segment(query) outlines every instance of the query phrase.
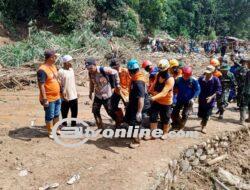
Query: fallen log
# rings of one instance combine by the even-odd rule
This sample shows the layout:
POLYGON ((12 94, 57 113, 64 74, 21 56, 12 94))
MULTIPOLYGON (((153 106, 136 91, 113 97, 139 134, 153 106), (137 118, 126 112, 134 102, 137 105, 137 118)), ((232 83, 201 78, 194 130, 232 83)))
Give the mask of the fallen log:
POLYGON ((226 154, 223 155, 218 157, 214 159, 207 162, 208 165, 210 166, 223 160, 227 158, 229 156, 226 154))

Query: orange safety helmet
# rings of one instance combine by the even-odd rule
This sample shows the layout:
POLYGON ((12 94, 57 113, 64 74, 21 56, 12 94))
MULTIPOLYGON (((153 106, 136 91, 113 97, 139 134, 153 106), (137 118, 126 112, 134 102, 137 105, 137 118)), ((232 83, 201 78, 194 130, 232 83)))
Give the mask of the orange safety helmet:
POLYGON ((220 64, 219 60, 214 58, 210 60, 210 65, 214 66, 215 67, 219 66, 220 64))
POLYGON ((148 60, 144 60, 142 64, 142 68, 144 69, 148 66, 152 66, 152 63, 148 60))

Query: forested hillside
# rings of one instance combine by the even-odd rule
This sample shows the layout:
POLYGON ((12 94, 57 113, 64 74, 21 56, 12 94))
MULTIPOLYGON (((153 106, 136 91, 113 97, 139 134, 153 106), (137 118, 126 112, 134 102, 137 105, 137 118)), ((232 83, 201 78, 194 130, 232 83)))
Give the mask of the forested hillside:
POLYGON ((108 31, 112 31, 115 36, 123 36, 125 35, 135 37, 144 33, 153 35, 160 30, 167 31, 172 37, 182 35, 186 37, 199 38, 206 36, 213 35, 222 36, 227 35, 231 35, 242 38, 250 38, 250 0, 21 0, 0 0, 0 19, 7 25, 11 25, 11 23, 27 23, 33 19, 39 19, 43 18, 59 27, 61 33, 68 33, 75 29, 85 27, 86 23, 91 26, 91 31, 98 32, 104 29, 108 31))

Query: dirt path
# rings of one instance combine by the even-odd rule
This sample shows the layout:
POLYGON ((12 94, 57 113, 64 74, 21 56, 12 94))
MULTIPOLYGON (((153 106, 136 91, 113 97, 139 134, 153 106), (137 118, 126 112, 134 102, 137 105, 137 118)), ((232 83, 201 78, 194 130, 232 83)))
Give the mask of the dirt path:
MULTIPOLYGON (((48 139, 45 132, 38 126, 43 126, 44 122, 44 113, 38 101, 38 90, 34 88, 30 88, 25 90, 16 92, 0 91, 0 155, 0 189, 4 190, 11 189, 22 189, 27 190, 32 189, 37 189, 47 183, 60 183, 59 189, 68 189, 81 190, 85 189, 92 190, 115 189, 113 190, 123 189, 138 190, 153 189, 159 180, 159 176, 165 172, 170 159, 178 157, 181 151, 194 143, 198 143, 212 135, 220 133, 224 131, 233 131, 242 128, 237 123, 240 114, 235 112, 231 109, 226 112, 224 121, 219 121, 215 118, 211 119, 208 129, 209 134, 205 135, 200 134, 197 139, 185 138, 177 138, 164 141, 158 140, 150 142, 142 142, 142 146, 138 149, 134 150, 128 148, 129 140, 123 139, 110 140, 110 139, 99 138, 95 141, 89 141, 84 145, 80 147, 72 149, 63 147, 48 139), (66 184, 67 180, 76 173, 80 173, 81 178, 78 183, 71 186, 66 184), (29 171, 28 175, 23 178, 18 175, 20 169, 24 168, 29 171), (36 127, 32 129, 29 128, 32 120, 35 120, 36 127)), ((79 118, 92 120, 91 107, 83 103, 87 101, 88 88, 79 88, 81 96, 79 107, 79 118)), ((192 116, 192 118, 187 124, 189 129, 199 126, 199 121, 196 116, 192 116)))

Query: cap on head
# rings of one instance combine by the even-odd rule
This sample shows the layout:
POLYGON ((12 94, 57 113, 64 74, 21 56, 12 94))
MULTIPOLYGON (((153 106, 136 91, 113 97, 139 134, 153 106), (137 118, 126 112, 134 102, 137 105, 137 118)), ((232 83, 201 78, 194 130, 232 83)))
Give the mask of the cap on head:
POLYGON ((93 58, 89 58, 85 60, 85 66, 88 67, 93 66, 91 65, 96 65, 96 60, 93 58))
POLYGON ((142 64, 142 68, 144 69, 149 66, 152 66, 152 63, 148 60, 144 60, 142 64))
POLYGON ((68 55, 64 55, 62 58, 62 62, 65 63, 69 62, 73 60, 72 56, 68 55))
POLYGON ((127 66, 128 70, 135 70, 140 68, 138 61, 136 59, 132 59, 128 61, 127 66))
POLYGON ((210 65, 208 66, 207 66, 204 72, 206 74, 210 74, 214 72, 215 71, 215 67, 211 65, 210 65))
POLYGON ((170 67, 171 68, 180 66, 179 65, 179 64, 178 60, 174 59, 172 59, 169 61, 170 67))
POLYGON ((227 64, 225 64, 221 66, 220 69, 222 71, 229 71, 230 70, 230 66, 227 64))
POLYGON ((219 60, 214 58, 210 60, 210 65, 214 66, 215 67, 219 66, 220 64, 219 60))
POLYGON ((44 54, 45 60, 46 60, 55 55, 56 55, 56 51, 54 50, 48 49, 46 50, 45 50, 44 54))
POLYGON ((167 59, 163 59, 159 61, 158 65, 157 65, 160 70, 163 71, 169 69, 170 67, 169 61, 167 59))

